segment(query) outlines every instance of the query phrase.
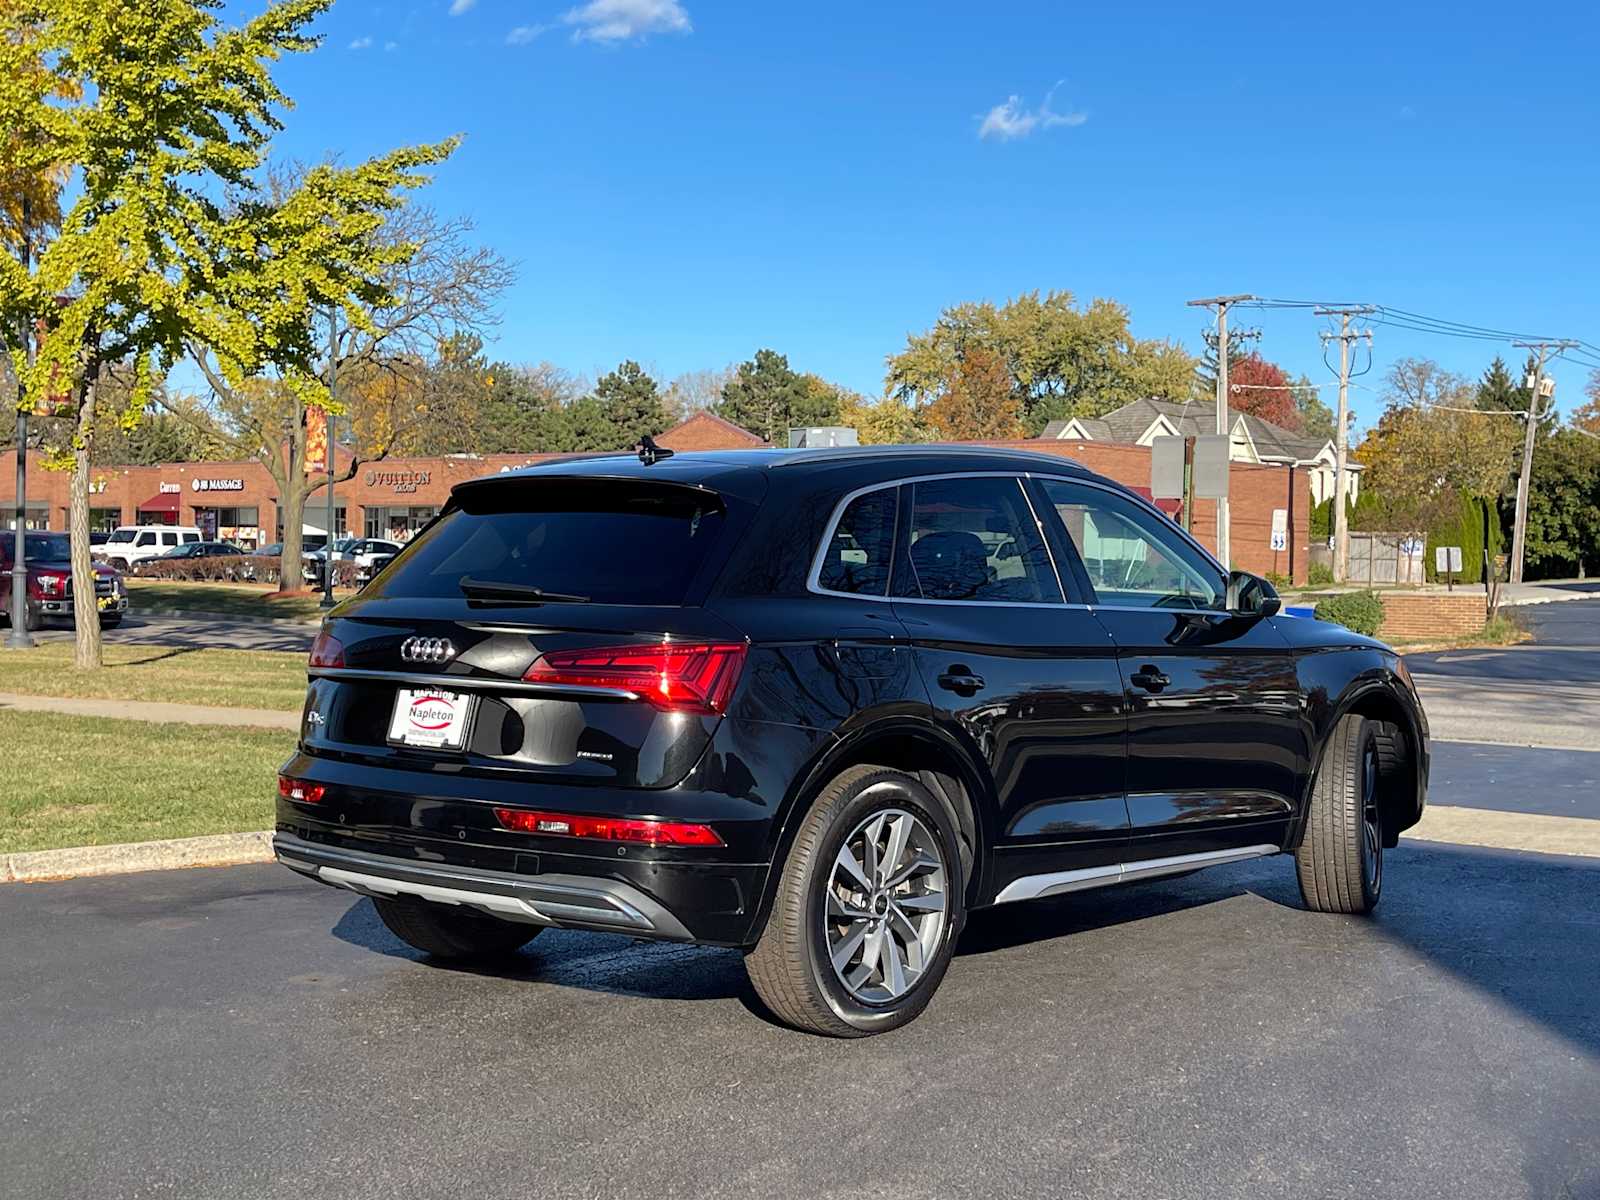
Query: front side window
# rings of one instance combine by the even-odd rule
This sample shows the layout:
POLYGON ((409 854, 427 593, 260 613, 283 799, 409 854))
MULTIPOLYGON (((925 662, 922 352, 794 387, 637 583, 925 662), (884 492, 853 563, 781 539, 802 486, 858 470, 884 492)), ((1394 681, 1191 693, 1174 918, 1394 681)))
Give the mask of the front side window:
POLYGON ((896 593, 934 600, 1003 603, 1060 603, 1063 595, 1019 481, 1016 477, 968 477, 913 483, 908 586, 896 585, 896 593))
POLYGON ((1225 581, 1216 568, 1181 538, 1165 519, 1116 494, 1070 482, 1046 479, 1040 483, 1084 567, 1099 604, 1115 607, 1201 609, 1219 608, 1225 595, 1225 581))
POLYGON ((829 543, 824 549, 817 577, 817 585, 824 590, 857 595, 883 596, 887 593, 894 542, 897 488, 887 487, 858 496, 848 504, 831 532, 829 543))
POLYGON ((148 546, 156 544, 157 539, 155 534, 146 532, 140 535, 136 544, 138 546, 148 546))

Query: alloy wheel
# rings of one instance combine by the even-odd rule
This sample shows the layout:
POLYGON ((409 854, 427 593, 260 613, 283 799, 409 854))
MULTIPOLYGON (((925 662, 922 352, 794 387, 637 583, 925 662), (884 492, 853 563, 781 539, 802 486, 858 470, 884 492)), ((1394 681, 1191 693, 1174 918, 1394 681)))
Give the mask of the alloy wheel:
POLYGON ((889 809, 872 813, 846 838, 837 855, 826 884, 824 920, 825 942, 835 976, 852 997, 867 1004, 895 1002, 913 988, 936 957, 947 919, 946 868, 939 836, 922 819, 902 809, 889 809))
POLYGON ((1376 749, 1369 745, 1363 757, 1362 772, 1362 832, 1364 844, 1363 867, 1369 892, 1375 896, 1381 887, 1382 865, 1382 830, 1379 810, 1377 756, 1376 749))

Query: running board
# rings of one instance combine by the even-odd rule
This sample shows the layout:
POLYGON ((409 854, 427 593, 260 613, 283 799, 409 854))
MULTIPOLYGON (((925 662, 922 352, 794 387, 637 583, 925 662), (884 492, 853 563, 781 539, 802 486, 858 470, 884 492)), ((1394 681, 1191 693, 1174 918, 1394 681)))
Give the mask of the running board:
POLYGON ((1277 854, 1282 850, 1278 845, 1263 844, 1252 846, 1116 864, 1022 877, 1008 884, 997 896, 994 903, 1000 904, 1154 878, 1229 863, 1277 854))

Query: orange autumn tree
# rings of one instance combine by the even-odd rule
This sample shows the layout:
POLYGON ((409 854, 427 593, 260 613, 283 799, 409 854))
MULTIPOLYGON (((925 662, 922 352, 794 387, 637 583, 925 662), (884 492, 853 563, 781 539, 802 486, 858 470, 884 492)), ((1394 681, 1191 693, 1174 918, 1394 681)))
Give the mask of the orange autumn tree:
POLYGON ((935 398, 926 410, 926 424, 936 439, 946 441, 994 440, 1021 437, 1024 431, 1019 400, 1013 391, 1006 363, 998 353, 982 348, 971 348, 961 357, 948 372, 935 398))

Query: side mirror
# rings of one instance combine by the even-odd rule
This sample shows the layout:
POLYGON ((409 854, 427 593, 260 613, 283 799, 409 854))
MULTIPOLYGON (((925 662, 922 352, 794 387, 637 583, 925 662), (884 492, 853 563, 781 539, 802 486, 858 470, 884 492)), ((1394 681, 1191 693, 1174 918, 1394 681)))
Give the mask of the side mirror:
POLYGON ((1241 571, 1235 571, 1230 574, 1227 589, 1227 610, 1234 614, 1258 617, 1272 617, 1281 611, 1281 599, 1272 584, 1263 578, 1241 571))

